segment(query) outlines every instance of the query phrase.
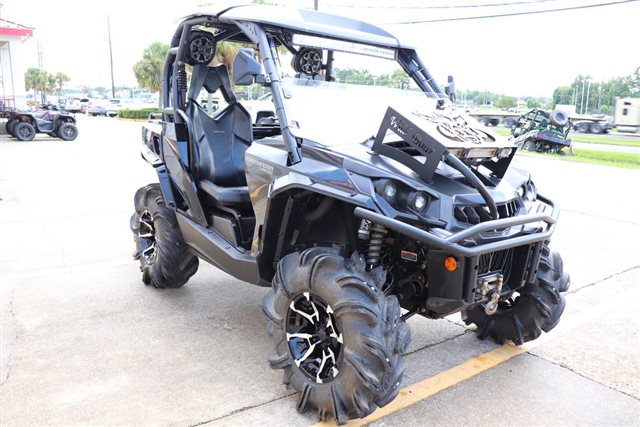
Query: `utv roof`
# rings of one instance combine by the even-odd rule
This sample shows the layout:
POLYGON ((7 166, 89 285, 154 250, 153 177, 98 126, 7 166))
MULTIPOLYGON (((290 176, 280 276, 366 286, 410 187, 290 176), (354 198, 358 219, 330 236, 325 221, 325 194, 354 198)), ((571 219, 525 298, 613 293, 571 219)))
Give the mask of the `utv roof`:
POLYGON ((250 5, 229 7, 214 13, 201 13, 190 15, 188 19, 195 18, 199 16, 211 16, 223 23, 231 23, 235 21, 242 21, 258 23, 267 27, 286 29, 301 33, 357 42, 384 47, 413 49, 413 47, 401 42, 398 38, 381 28, 369 23, 345 17, 312 10, 299 10, 281 7, 250 5))

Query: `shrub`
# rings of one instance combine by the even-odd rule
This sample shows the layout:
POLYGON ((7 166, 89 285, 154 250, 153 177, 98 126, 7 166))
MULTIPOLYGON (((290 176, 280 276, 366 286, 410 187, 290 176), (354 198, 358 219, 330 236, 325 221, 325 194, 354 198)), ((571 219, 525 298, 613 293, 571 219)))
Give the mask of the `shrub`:
POLYGON ((145 108, 143 109, 122 109, 118 111, 118 117, 128 119, 148 119, 149 114, 159 112, 158 108, 145 108))

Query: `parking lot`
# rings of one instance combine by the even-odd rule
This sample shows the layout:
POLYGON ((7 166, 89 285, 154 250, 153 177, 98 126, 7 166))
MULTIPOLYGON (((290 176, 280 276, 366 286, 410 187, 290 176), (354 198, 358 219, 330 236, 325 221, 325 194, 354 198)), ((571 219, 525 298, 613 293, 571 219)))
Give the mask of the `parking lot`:
MULTIPOLYGON (((53 425, 235 425, 300 426, 317 423, 315 413, 296 413, 297 396, 281 384, 282 372, 271 370, 266 359, 271 348, 260 303, 267 290, 242 283, 201 261, 199 271, 184 288, 160 291, 143 286, 137 264, 131 258, 134 246, 129 226, 134 190, 155 180, 154 172, 139 156, 141 124, 108 117, 78 117, 79 137, 70 143, 41 134, 26 144, 2 134, 0 145, 0 305, 2 322, 0 424, 10 426, 53 425)), ((640 171, 576 163, 540 157, 517 156, 531 170, 539 191, 557 200, 564 209, 551 247, 561 252, 573 280, 565 313, 557 329, 521 349, 478 340, 456 315, 438 322, 415 317, 409 320, 413 335, 400 396, 383 412, 365 421, 378 425, 637 425, 640 418, 640 250, 640 200, 637 196, 640 171)))

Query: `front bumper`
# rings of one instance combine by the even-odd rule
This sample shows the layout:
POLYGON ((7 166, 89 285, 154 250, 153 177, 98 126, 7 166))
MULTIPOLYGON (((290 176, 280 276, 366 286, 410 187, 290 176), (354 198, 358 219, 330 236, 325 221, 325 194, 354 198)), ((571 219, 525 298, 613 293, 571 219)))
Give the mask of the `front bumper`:
POLYGON ((445 237, 441 237, 435 234, 395 219, 389 218, 379 213, 358 207, 354 211, 355 215, 390 229, 424 244, 432 248, 445 250, 452 255, 457 255, 463 257, 471 257, 539 242, 549 238, 553 234, 559 214, 559 209, 551 200, 538 195, 538 200, 544 203, 540 212, 483 222, 445 237), (542 223, 537 231, 518 235, 501 240, 469 245, 472 239, 482 237, 483 233, 495 230, 501 230, 516 226, 537 224, 542 223), (550 213, 545 212, 548 208, 552 208, 550 213))
POLYGON ((411 225, 362 208, 355 208, 354 214, 422 243, 428 249, 426 274, 429 283, 428 296, 421 308, 421 312, 429 317, 439 318, 487 301, 486 294, 479 293, 480 284, 488 275, 501 274, 505 276, 505 285, 501 290, 501 294, 505 295, 529 282, 536 281, 536 272, 544 242, 553 234, 560 210, 551 200, 538 195, 538 205, 537 212, 513 217, 487 221, 446 236, 441 229, 424 230, 411 225), (447 257, 455 257, 459 267, 454 271, 447 271, 444 267, 444 262, 447 257), (491 262, 495 258, 508 258, 510 262, 499 265, 491 262), (514 233, 513 227, 520 227, 514 233))

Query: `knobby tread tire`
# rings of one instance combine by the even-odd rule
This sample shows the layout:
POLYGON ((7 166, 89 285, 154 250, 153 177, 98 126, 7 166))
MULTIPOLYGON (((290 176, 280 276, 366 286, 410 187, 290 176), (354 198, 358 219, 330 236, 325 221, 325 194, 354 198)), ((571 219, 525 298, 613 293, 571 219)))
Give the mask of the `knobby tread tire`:
POLYGON ((491 337, 499 344, 510 341, 517 345, 533 340, 539 337, 542 331, 548 332, 557 325, 567 303, 562 293, 568 290, 570 283, 570 276, 563 271, 562 259, 558 253, 550 251, 546 243, 542 250, 535 283, 527 284, 519 290, 519 294, 511 307, 498 308, 497 312, 489 317, 484 311, 484 307, 477 306, 462 313, 462 317, 467 325, 475 323, 477 327, 477 334, 480 339, 491 337))
POLYGON ((36 132, 35 127, 31 124, 27 122, 22 121, 14 125, 13 130, 13 134, 18 140, 23 141, 30 141, 34 139, 36 132))
POLYGON ((61 139, 65 141, 72 141, 76 139, 78 135, 78 130, 76 125, 72 123, 62 123, 58 128, 57 132, 53 135, 57 135, 61 139), (68 129, 71 131, 69 135, 66 130, 68 129))
POLYGON ((397 396, 404 369, 404 362, 401 356, 410 342, 410 328, 401 317, 399 302, 395 296, 386 297, 380 289, 385 277, 366 272, 364 259, 355 253, 350 259, 346 259, 328 248, 313 248, 287 255, 280 261, 272 283, 272 288, 263 299, 263 310, 268 318, 267 330, 276 347, 268 360, 273 369, 284 369, 283 384, 291 386, 300 393, 297 408, 301 413, 310 408, 316 408, 320 421, 332 417, 340 425, 351 419, 365 417, 379 407, 385 406, 397 396), (341 354, 338 358, 339 373, 335 378, 323 383, 317 383, 303 372, 295 363, 286 338, 285 321, 290 302, 304 292, 310 292, 321 298, 331 307, 344 340, 341 354))
POLYGON ((13 129, 16 127, 14 126, 20 122, 20 119, 16 118, 11 118, 13 119, 8 120, 6 124, 5 125, 5 129, 9 135, 16 137, 15 136, 13 133, 13 129))
POLYGON ((166 206, 159 184, 151 184, 139 189, 134 196, 135 211, 130 220, 130 227, 133 233, 136 249, 133 255, 135 259, 139 260, 142 273, 142 280, 147 285, 151 285, 157 288, 177 288, 183 286, 192 275, 196 273, 198 266, 198 258, 189 252, 178 227, 174 211, 166 206), (138 236, 140 218, 144 211, 148 211, 151 215, 156 232, 156 259, 149 263, 141 253, 140 243, 138 236))

